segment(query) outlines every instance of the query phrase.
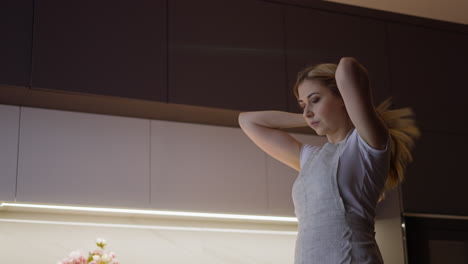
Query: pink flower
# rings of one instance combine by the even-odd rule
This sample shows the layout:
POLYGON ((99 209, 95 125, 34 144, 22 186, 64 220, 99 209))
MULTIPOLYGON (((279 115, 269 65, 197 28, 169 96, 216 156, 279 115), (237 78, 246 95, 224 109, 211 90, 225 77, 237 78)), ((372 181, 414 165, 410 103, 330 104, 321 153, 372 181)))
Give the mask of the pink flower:
POLYGON ((71 252, 68 257, 64 258, 56 264, 58 264, 119 264, 119 262, 117 261, 115 253, 113 252, 108 253, 104 251, 104 247, 107 245, 107 241, 103 239, 96 239, 96 246, 100 247, 90 252, 86 255, 82 250, 76 250, 71 252), (90 262, 88 263, 88 259, 90 262))
POLYGON ((99 255, 100 256, 104 254, 102 249, 98 248, 99 249, 95 249, 95 250, 90 253, 94 255, 99 255))

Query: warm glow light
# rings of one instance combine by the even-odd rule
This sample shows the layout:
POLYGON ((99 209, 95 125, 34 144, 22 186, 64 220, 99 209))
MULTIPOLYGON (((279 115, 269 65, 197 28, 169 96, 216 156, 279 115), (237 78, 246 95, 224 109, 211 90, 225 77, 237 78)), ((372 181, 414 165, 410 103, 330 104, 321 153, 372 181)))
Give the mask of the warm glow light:
POLYGON ((42 209, 65 210, 79 211, 98 212, 102 212, 119 213, 130 214, 153 215, 171 216, 192 217, 208 218, 227 219, 252 220, 263 221, 286 222, 297 222, 297 218, 293 217, 264 216, 254 215, 221 214, 213 213, 182 212, 172 211, 147 210, 135 209, 104 208, 94 207, 71 206, 53 205, 30 204, 20 203, 13 203, 1 202, 0 207, 11 207, 34 208, 42 209))

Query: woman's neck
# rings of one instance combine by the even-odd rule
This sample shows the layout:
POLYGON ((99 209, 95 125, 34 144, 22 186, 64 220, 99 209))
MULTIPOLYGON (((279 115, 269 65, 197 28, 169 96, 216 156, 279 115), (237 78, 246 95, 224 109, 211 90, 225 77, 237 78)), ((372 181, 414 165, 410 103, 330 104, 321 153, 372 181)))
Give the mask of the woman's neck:
POLYGON ((329 143, 334 144, 335 144, 344 140, 354 127, 354 126, 351 122, 347 122, 345 126, 341 127, 333 134, 328 134, 326 135, 329 143))

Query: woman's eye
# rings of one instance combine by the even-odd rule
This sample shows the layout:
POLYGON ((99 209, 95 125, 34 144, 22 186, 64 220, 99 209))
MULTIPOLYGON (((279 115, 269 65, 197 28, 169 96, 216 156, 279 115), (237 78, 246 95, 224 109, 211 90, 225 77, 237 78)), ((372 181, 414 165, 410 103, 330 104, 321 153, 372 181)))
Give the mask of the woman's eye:
MULTIPOLYGON (((319 100, 319 98, 315 98, 312 102, 311 100, 312 103, 317 103, 319 100)), ((299 105, 299 108, 303 110, 305 107, 305 105, 299 105)))

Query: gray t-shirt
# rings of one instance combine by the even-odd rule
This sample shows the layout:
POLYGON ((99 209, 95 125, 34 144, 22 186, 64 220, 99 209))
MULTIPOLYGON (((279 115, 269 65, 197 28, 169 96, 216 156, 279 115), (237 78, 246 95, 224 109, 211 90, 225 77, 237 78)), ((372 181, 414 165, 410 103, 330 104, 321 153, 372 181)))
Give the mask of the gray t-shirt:
MULTIPOLYGON (((345 145, 338 166, 337 179, 339 191, 344 203, 347 212, 353 212, 359 215, 373 223, 375 218, 375 210, 379 196, 385 184, 389 170, 390 160, 390 136, 387 140, 387 144, 385 150, 377 150, 368 145, 361 137, 355 128, 353 128, 345 145)), ((300 162, 301 168, 309 155, 315 151, 320 151, 322 147, 319 147, 307 144, 303 144, 300 154, 300 162)))

